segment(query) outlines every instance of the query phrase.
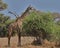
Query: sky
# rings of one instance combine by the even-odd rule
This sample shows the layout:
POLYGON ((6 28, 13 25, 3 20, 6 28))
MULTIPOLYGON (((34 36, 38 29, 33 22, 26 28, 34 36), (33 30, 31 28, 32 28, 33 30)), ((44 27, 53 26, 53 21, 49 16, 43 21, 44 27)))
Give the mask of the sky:
POLYGON ((45 11, 43 12, 47 11, 54 12, 59 12, 60 14, 60 0, 3 0, 4 2, 8 4, 8 8, 6 10, 2 11, 0 11, 0 13, 4 13, 6 15, 10 16, 11 18, 15 18, 15 16, 11 14, 8 13, 8 10, 14 12, 15 12, 19 15, 23 14, 21 13, 24 12, 29 5, 31 5, 38 10, 45 11))

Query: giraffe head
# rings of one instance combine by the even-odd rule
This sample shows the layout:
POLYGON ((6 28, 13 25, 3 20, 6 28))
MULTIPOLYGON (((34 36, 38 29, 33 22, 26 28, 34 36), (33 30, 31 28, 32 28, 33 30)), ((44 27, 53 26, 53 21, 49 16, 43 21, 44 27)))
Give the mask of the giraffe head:
POLYGON ((35 10, 30 4, 27 9, 25 10, 29 12, 31 12, 29 11, 35 10))

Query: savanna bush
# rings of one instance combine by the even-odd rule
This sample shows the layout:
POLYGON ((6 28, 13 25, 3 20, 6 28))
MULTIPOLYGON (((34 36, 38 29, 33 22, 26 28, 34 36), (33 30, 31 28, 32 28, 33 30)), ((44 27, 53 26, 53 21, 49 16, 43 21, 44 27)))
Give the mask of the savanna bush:
POLYGON ((23 29, 25 33, 29 35, 36 36, 40 37, 42 32, 42 36, 46 39, 53 40, 59 40, 60 38, 60 26, 56 25, 54 21, 54 17, 52 16, 50 12, 45 13, 43 12, 44 13, 35 12, 31 12, 29 15, 24 18, 22 26, 23 26, 23 29))

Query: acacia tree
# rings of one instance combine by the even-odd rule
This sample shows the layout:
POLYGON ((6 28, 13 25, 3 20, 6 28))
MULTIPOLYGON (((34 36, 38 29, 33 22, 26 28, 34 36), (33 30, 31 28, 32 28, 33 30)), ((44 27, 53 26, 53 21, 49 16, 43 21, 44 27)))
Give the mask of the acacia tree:
POLYGON ((1 0, 0 1, 0 11, 5 10, 7 8, 7 4, 5 3, 1 0))
MULTIPOLYGON (((57 31, 60 32, 56 29, 56 25, 54 21, 54 17, 51 15, 51 13, 37 13, 37 12, 31 12, 30 15, 27 16, 27 17, 25 17, 25 19, 23 20, 23 30, 24 30, 24 32, 26 32, 27 34, 35 36, 37 38, 37 40, 39 40, 41 43, 43 39, 52 39, 50 38, 52 36, 55 37, 56 40, 56 37, 59 37, 57 36, 58 34, 56 34, 57 33, 57 31), (38 38, 37 37, 38 37, 38 38)), ((60 33, 59 33, 60 34, 60 33)))

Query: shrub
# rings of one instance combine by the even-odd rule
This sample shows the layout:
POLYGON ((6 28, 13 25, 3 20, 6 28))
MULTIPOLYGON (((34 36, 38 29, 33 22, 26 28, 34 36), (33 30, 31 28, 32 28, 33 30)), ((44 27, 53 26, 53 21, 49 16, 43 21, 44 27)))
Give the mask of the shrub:
POLYGON ((54 17, 51 15, 51 13, 42 13, 41 14, 36 12, 32 12, 30 13, 31 14, 25 17, 25 19, 23 20, 23 24, 22 24, 23 25, 23 29, 25 33, 31 36, 32 35, 32 36, 35 36, 37 39, 39 38, 41 40, 43 38, 43 39, 45 38, 46 39, 50 40, 50 41, 57 41, 60 40, 60 26, 57 25, 54 21, 54 17), (37 37, 39 37, 37 38, 37 37), (41 38, 41 37, 43 37, 41 38))
POLYGON ((29 16, 25 17, 24 21, 23 22, 23 28, 27 34, 35 36, 40 36, 41 32, 44 34, 44 33, 48 33, 46 34, 51 33, 52 33, 53 29, 52 30, 54 22, 52 21, 54 21, 53 16, 49 13, 40 13, 42 14, 35 12, 31 12, 29 16))

